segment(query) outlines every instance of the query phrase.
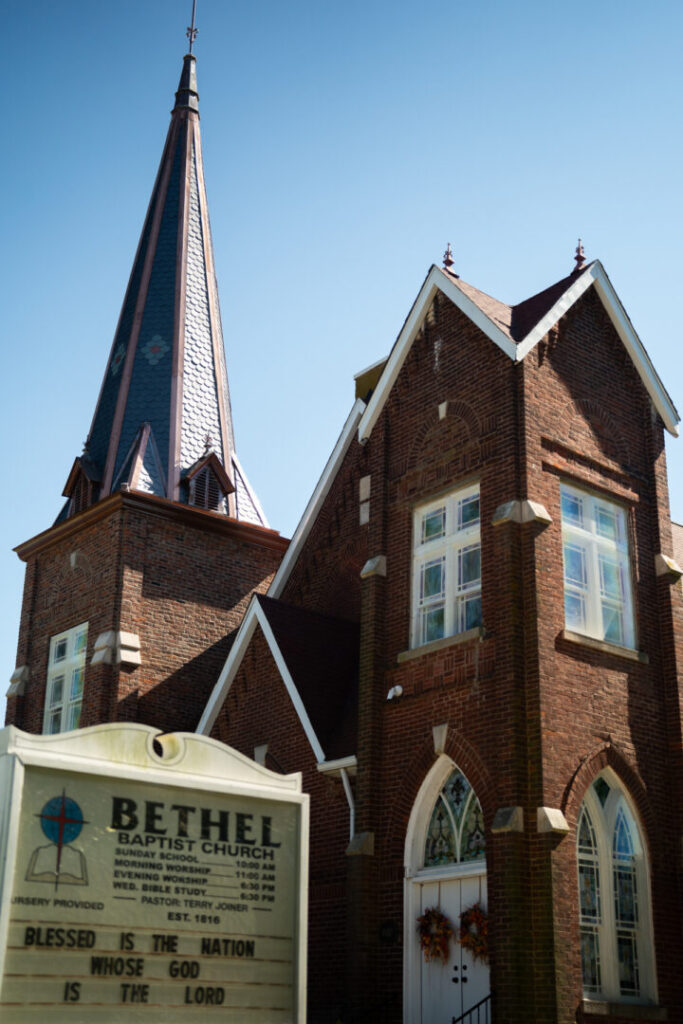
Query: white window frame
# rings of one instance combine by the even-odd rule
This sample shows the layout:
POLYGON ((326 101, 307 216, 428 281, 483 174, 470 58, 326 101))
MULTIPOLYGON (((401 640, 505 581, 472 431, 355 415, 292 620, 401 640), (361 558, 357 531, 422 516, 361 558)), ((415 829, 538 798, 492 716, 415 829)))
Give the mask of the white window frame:
POLYGON ((579 898, 579 928, 596 934, 599 954, 600 984, 596 987, 584 987, 584 997, 587 1002, 605 1000, 630 1004, 650 1004, 656 1001, 656 979, 653 953, 654 945, 650 898, 649 866, 641 829, 637 816, 615 773, 608 768, 597 777, 604 779, 611 789, 603 806, 595 791, 595 779, 586 792, 578 818, 576 842, 577 870, 581 862, 597 868, 600 894, 598 919, 582 920, 581 902, 579 898), (618 925, 615 908, 615 866, 619 863, 613 852, 613 841, 616 823, 620 812, 624 814, 633 844, 637 914, 638 920, 634 927, 622 931, 634 935, 640 991, 633 994, 621 993, 618 958, 618 925), (579 849, 579 827, 584 808, 588 811, 596 842, 596 857, 587 856, 579 849))
POLYGON ((55 734, 71 730, 79 727, 85 680, 85 671, 87 647, 88 623, 85 622, 53 636, 50 641, 43 726, 43 734, 55 734))
POLYGON ((636 638, 627 509, 588 491, 563 482, 561 492, 565 624, 566 630, 635 650, 636 638))
POLYGON ((480 492, 479 483, 473 483, 416 507, 413 516, 413 558, 412 583, 411 647, 417 648, 433 641, 456 635, 481 624, 481 566, 480 511, 475 521, 467 522, 467 508, 473 509, 475 498, 479 505, 480 492), (434 528, 438 523, 439 515, 442 519, 442 530, 429 534, 428 520, 434 528), (467 579, 462 578, 478 563, 479 575, 467 579), (442 617, 442 628, 438 625, 442 617))

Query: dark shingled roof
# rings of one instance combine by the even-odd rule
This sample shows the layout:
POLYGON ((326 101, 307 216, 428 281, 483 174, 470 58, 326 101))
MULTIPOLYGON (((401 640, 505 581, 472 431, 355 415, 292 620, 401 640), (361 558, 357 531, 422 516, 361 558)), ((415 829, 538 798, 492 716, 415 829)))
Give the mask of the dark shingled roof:
POLYGON ((567 290, 591 264, 580 271, 576 271, 540 292, 513 306, 508 305, 483 292, 446 270, 441 270, 455 286, 466 296, 513 342, 520 343, 549 311, 567 290))
POLYGON ((358 675, 360 630, 357 624, 320 614, 257 594, 257 599, 265 613, 285 662, 328 761, 356 754, 358 707, 358 675))

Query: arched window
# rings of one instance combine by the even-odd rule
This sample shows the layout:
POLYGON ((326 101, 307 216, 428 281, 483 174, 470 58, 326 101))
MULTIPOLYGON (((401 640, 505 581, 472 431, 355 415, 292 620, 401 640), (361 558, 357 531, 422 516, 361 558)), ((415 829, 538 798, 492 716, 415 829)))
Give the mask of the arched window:
POLYGON ((424 867, 430 867, 485 859, 485 845, 483 819, 481 805, 465 776, 457 768, 449 775, 436 800, 427 831, 424 856, 424 867))
POLYGON ((647 861, 639 827, 629 803, 614 773, 607 770, 598 777, 586 793, 579 816, 577 832, 577 852, 582 969, 585 998, 601 998, 641 1002, 655 997, 652 932, 650 918, 647 861))

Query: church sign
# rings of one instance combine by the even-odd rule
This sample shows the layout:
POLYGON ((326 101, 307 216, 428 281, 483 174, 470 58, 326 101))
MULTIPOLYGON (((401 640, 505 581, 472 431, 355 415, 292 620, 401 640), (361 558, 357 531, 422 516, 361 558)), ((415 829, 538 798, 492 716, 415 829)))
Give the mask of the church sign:
POLYGON ((159 735, 149 727, 134 724, 101 726, 51 737, 29 735, 9 726, 0 732, 0 1017, 7 1024, 66 1022, 70 1024, 129 1021, 153 1022, 224 1021, 233 1024, 302 1024, 305 1020, 305 967, 308 813, 308 797, 301 792, 301 775, 281 776, 271 772, 224 745, 195 734, 159 735))

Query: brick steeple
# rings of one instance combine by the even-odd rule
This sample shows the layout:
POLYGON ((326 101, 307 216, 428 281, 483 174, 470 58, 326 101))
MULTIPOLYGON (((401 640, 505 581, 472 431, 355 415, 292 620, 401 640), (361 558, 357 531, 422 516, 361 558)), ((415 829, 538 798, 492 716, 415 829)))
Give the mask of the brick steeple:
POLYGON ((258 501, 250 488, 236 456, 201 149, 195 56, 189 52, 184 59, 169 130, 129 281, 95 413, 83 454, 75 461, 64 491, 69 500, 59 519, 67 518, 118 490, 139 491, 217 511, 246 522, 267 525, 258 501))

